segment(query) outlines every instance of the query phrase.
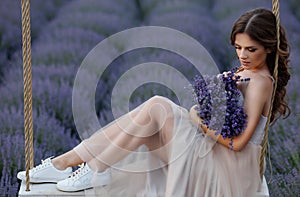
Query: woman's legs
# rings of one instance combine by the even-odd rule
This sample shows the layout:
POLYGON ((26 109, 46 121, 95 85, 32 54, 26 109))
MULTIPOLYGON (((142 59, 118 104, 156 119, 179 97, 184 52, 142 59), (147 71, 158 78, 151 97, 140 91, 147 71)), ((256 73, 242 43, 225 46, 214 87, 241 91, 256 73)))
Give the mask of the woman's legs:
MULTIPOLYGON (((160 148, 170 140, 172 131, 170 132, 173 128, 173 112, 170 103, 164 98, 156 96, 148 100, 141 106, 125 115, 106 127, 101 132, 97 132, 74 149, 53 159, 53 165, 59 169, 65 169, 66 167, 75 166, 85 161, 86 162, 92 161, 90 164, 99 171, 101 171, 119 161, 143 144, 144 144, 151 150, 155 152, 156 149, 160 148)), ((164 161, 168 160, 166 151, 158 151, 156 152, 164 161)))

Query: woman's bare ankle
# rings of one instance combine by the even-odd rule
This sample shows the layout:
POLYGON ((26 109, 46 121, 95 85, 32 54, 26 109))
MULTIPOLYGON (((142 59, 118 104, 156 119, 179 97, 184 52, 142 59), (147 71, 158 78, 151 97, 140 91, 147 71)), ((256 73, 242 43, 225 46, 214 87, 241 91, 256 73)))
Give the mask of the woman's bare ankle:
POLYGON ((53 160, 52 158, 52 163, 55 168, 59 170, 65 170, 68 166, 65 165, 65 162, 61 161, 62 160, 58 158, 54 158, 53 160))

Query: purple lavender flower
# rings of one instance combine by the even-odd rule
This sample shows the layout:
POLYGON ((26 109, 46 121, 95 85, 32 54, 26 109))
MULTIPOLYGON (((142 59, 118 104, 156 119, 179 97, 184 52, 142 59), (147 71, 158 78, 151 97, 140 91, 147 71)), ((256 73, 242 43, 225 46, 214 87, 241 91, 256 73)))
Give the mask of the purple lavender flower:
POLYGON ((237 82, 240 78, 239 76, 235 76, 233 72, 228 72, 227 77, 223 74, 216 76, 203 76, 203 78, 196 76, 195 78, 193 88, 194 86, 195 99, 197 106, 198 116, 204 120, 204 124, 208 125, 211 129, 216 130, 216 135, 221 134, 223 138, 232 138, 241 134, 246 126, 246 120, 247 116, 244 112, 243 107, 239 102, 240 92, 237 88, 237 82), (225 114, 224 124, 220 125, 222 122, 223 114, 225 114))

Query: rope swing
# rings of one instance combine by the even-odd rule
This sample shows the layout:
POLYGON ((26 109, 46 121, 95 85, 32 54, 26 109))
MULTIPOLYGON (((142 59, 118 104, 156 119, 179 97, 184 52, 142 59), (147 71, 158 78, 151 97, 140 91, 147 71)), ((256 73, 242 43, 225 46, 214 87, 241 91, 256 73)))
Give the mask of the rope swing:
POLYGON ((30 0, 21 0, 22 24, 22 46, 23 66, 23 70, 24 102, 24 123, 25 145, 25 155, 26 177, 26 191, 30 191, 29 186, 29 169, 32 169, 34 165, 33 141, 33 131, 32 108, 32 79, 31 47, 30 12, 30 0))
POLYGON ((278 75, 278 64, 279 60, 280 40, 280 20, 279 13, 280 15, 279 6, 279 0, 272 0, 272 11, 276 18, 276 22, 277 40, 277 50, 275 58, 275 65, 273 73, 274 83, 274 84, 271 101, 272 105, 271 104, 268 116, 268 119, 265 127, 264 136, 261 146, 262 146, 261 154, 260 159, 260 175, 261 179, 263 178, 264 170, 264 162, 267 148, 268 144, 268 134, 271 116, 272 114, 273 104, 277 87, 278 75))
MULTIPOLYGON (((31 50, 31 41, 30 18, 30 0, 21 0, 22 28, 22 48, 23 64, 23 68, 24 102, 24 124, 25 146, 25 157, 26 179, 26 191, 30 191, 30 187, 29 170, 33 168, 34 164, 33 138, 33 129, 32 106, 32 73, 31 50)), ((276 18, 277 38, 277 50, 275 62, 275 66, 273 76, 275 81, 273 90, 271 103, 273 103, 277 86, 278 66, 279 57, 280 41, 280 29, 279 6, 279 0, 272 0, 272 10, 276 18)), ((264 137, 261 145, 262 147, 260 161, 260 174, 262 180, 264 171, 264 163, 268 142, 268 133, 269 127, 272 111, 272 104, 268 115, 268 119, 265 128, 264 137)))

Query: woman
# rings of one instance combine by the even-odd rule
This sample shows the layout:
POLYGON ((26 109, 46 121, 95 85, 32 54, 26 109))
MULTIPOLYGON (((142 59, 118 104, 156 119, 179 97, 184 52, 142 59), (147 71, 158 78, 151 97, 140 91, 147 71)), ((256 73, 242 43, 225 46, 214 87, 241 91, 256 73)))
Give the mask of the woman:
MULTIPOLYGON (((243 96, 244 109, 247 114, 247 126, 241 135, 233 139, 233 150, 230 150, 230 140, 214 135, 214 131, 202 124, 193 106, 189 111, 175 104, 166 98, 158 96, 153 97, 137 108, 110 124, 87 139, 70 151, 53 159, 49 158, 30 171, 30 182, 57 182, 57 188, 64 191, 76 191, 98 186, 107 185, 96 190, 97 194, 117 196, 254 196, 261 183, 259 172, 259 160, 264 129, 271 104, 271 99, 274 80, 272 76, 275 63, 275 55, 277 51, 276 28, 276 19, 271 11, 264 9, 255 9, 244 14, 235 22, 231 34, 231 44, 235 46, 237 55, 242 65, 235 75, 240 75, 242 79, 249 78, 251 80, 242 80, 237 84, 243 96), (135 155, 130 158, 125 156, 145 144, 149 152, 140 157, 135 155), (84 162, 88 163, 73 173, 71 167, 84 162), (123 161, 130 161, 127 163, 119 163, 123 161), (112 177, 110 171, 112 165, 112 171, 112 177)), ((272 123, 281 115, 285 116, 289 115, 290 110, 285 100, 286 86, 290 77, 288 70, 289 46, 282 26, 280 32, 280 51, 278 81, 271 119, 272 123)), ((18 178, 25 180, 25 172, 18 172, 18 178)))

